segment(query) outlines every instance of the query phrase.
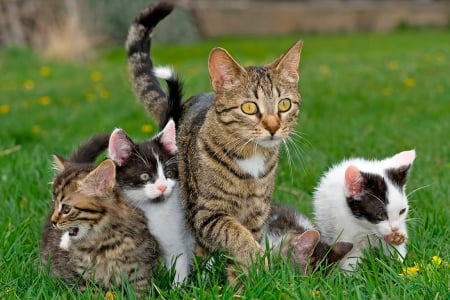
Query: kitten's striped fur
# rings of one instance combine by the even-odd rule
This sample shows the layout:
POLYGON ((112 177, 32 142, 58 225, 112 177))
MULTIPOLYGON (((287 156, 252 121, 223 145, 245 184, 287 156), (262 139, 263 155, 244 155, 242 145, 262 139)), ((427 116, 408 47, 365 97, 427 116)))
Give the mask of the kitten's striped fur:
MULTIPOLYGON (((290 132, 295 128, 300 105, 300 96, 298 92, 298 70, 302 40, 292 46, 287 52, 270 64, 260 67, 241 67, 224 49, 218 48, 211 50, 209 61, 209 72, 214 93, 197 95, 191 98, 182 105, 177 144, 179 151, 179 172, 185 209, 187 210, 187 221, 195 236, 198 244, 209 250, 224 250, 228 255, 233 255, 246 266, 253 256, 264 252, 259 244, 262 234, 262 227, 268 216, 278 159, 280 144, 287 139, 290 132)), ((141 37, 140 43, 147 45, 131 55, 141 58, 137 64, 134 58, 129 60, 130 69, 141 101, 155 117, 162 116, 166 105, 163 98, 154 96, 159 93, 152 80, 148 80, 152 73, 152 63, 148 54, 149 37, 141 37), (155 97, 150 101, 146 95, 151 95, 155 97), (144 68, 151 74, 143 73, 144 68), (141 91, 149 91, 144 96, 141 91)), ((167 14, 167 4, 161 3, 143 10, 137 20, 146 28, 146 34, 167 14)), ((135 29, 130 29, 128 40, 136 41, 135 29)))
POLYGON ((41 256, 43 264, 49 264, 51 273, 72 283, 81 280, 82 286, 84 281, 91 281, 106 288, 122 284, 125 280, 132 283, 136 292, 140 294, 149 287, 149 280, 152 275, 153 269, 159 254, 158 244, 148 231, 146 218, 141 211, 131 206, 125 199, 121 191, 115 188, 115 164, 109 159, 104 161, 97 167, 87 164, 67 163, 55 156, 58 166, 63 167, 61 171, 55 178, 53 185, 53 198, 54 210, 45 227, 43 235, 41 256), (61 249, 60 244, 62 233, 70 235, 70 242, 67 250, 61 249))

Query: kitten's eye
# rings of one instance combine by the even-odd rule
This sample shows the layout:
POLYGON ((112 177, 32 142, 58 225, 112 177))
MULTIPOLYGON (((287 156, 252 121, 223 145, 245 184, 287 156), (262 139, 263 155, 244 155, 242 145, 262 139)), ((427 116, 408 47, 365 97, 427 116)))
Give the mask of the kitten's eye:
POLYGON ((400 210, 399 215, 401 215, 405 213, 406 212, 406 208, 402 208, 404 209, 400 210))
POLYGON ((172 170, 167 170, 165 174, 167 178, 171 178, 175 177, 175 172, 172 170))
POLYGON ((150 177, 148 173, 143 173, 140 175, 140 179, 144 181, 150 180, 149 179, 150 177))
POLYGON ((256 103, 252 102, 246 102, 241 105, 241 109, 245 114, 252 115, 256 114, 258 111, 258 107, 256 103))
POLYGON ((280 112, 284 112, 288 111, 291 107, 291 103, 290 99, 286 98, 281 100, 280 100, 278 104, 278 109, 280 112))
POLYGON ((66 204, 62 204, 61 208, 61 212, 64 214, 68 214, 71 210, 72 207, 71 206, 66 204))
POLYGON ((381 221, 385 220, 385 215, 380 213, 381 214, 378 214, 377 213, 376 218, 381 221))

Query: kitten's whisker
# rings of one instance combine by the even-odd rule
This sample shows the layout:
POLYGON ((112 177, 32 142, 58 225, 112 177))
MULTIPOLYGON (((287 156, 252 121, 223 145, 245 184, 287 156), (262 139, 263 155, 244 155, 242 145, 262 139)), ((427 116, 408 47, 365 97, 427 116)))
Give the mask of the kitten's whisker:
POLYGON ((435 183, 430 183, 432 184, 425 185, 417 188, 413 190, 409 193, 407 195, 408 198, 412 195, 418 191, 423 190, 421 189, 427 188, 433 185, 435 183))

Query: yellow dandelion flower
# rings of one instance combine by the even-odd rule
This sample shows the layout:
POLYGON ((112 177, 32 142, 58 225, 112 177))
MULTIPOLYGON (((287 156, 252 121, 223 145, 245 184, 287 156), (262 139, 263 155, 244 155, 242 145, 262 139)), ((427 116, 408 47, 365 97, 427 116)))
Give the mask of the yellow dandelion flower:
POLYGON ((101 98, 104 99, 108 99, 110 97, 110 93, 106 90, 105 89, 101 89, 99 93, 101 98))
POLYGON ((43 106, 46 106, 50 104, 50 97, 46 96, 43 96, 39 98, 39 104, 43 106))
POLYGON ((442 263, 442 259, 438 256, 434 256, 433 255, 432 260, 433 265, 438 266, 440 266, 442 263))
POLYGON ((416 83, 415 79, 409 77, 407 78, 406 78, 404 82, 405 86, 410 88, 415 86, 416 84, 416 83))
POLYGON ((153 129, 151 124, 143 124, 141 127, 141 132, 145 133, 149 133, 152 132, 153 129))
POLYGON ((411 276, 416 275, 419 271, 419 267, 415 262, 414 266, 410 267, 403 268, 403 270, 401 274, 399 275, 411 276))
POLYGON ((108 300, 114 300, 115 298, 115 296, 113 292, 111 291, 107 291, 105 294, 105 299, 108 300))
POLYGON ((51 69, 47 66, 42 66, 39 71, 40 75, 43 77, 48 77, 51 73, 51 69))
POLYGON ((3 104, 1 105, 0 106, 0 115, 8 114, 10 111, 10 106, 7 104, 3 104))
POLYGON ((102 73, 98 71, 95 71, 91 73, 90 77, 92 81, 97 82, 101 80, 102 78, 102 73))
POLYGON ((386 87, 387 88, 383 88, 382 93, 383 96, 388 96, 392 95, 392 88, 386 87))
POLYGON ((26 80, 24 83, 24 88, 27 90, 32 90, 35 86, 35 82, 32 80, 26 80))
POLYGON ((389 61, 387 65, 388 69, 393 70, 398 70, 399 66, 398 62, 394 60, 390 60, 392 61, 389 61))
POLYGON ((330 67, 326 65, 320 65, 319 68, 319 72, 323 75, 329 75, 331 72, 330 67))
POLYGON ((320 290, 314 290, 311 292, 312 296, 317 297, 321 295, 320 290))
POLYGON ((39 125, 33 125, 31 129, 32 133, 37 134, 41 131, 41 129, 39 125))

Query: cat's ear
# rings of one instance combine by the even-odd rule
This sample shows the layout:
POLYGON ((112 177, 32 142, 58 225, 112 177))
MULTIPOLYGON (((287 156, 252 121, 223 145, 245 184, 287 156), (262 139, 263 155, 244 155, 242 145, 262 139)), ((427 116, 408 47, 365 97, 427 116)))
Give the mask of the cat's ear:
POLYGON ((331 262, 336 262, 340 260, 346 256, 353 248, 353 244, 348 242, 337 242, 332 246, 332 250, 329 255, 328 258, 331 262))
POLYGON ((299 40, 288 50, 280 57, 268 65, 268 67, 274 69, 285 79, 289 82, 297 83, 299 79, 298 67, 299 68, 301 50, 302 50, 303 41, 299 40))
POLYGON ((363 192, 363 186, 364 180, 362 175, 358 168, 354 166, 350 166, 346 169, 345 174, 345 185, 347 192, 348 196, 353 197, 363 192))
POLYGON ((411 166, 415 159, 416 155, 416 154, 415 150, 410 150, 408 151, 404 151, 399 153, 395 155, 391 158, 392 165, 390 165, 394 168, 401 168, 407 166, 411 166))
POLYGON ((109 140, 108 153, 108 157, 112 159, 118 166, 122 166, 125 162, 130 156, 134 145, 125 132, 121 129, 115 129, 112 133, 109 140))
POLYGON ((312 255, 316 246, 320 240, 320 235, 318 231, 314 230, 308 230, 300 235, 294 238, 291 242, 292 249, 296 259, 302 268, 303 275, 307 273, 308 267, 309 262, 312 255))
POLYGON ((114 162, 110 159, 106 159, 101 163, 92 171, 88 174, 82 182, 80 186, 80 190, 85 193, 91 196, 96 196, 100 197, 103 196, 112 190, 115 184, 116 173, 115 166, 114 162))
POLYGON ((61 171, 65 170, 68 166, 69 165, 69 161, 63 157, 57 154, 54 154, 53 157, 54 164, 53 165, 55 170, 60 171, 61 171))
POLYGON ((238 84, 241 76, 246 73, 246 70, 236 62, 226 50, 222 48, 214 48, 210 53, 208 62, 208 66, 211 83, 213 90, 216 92, 232 88, 238 84))
POLYGON ((176 138, 176 134, 175 123, 171 118, 161 132, 159 138, 160 143, 163 145, 164 149, 166 149, 171 155, 175 155, 177 153, 176 138))

